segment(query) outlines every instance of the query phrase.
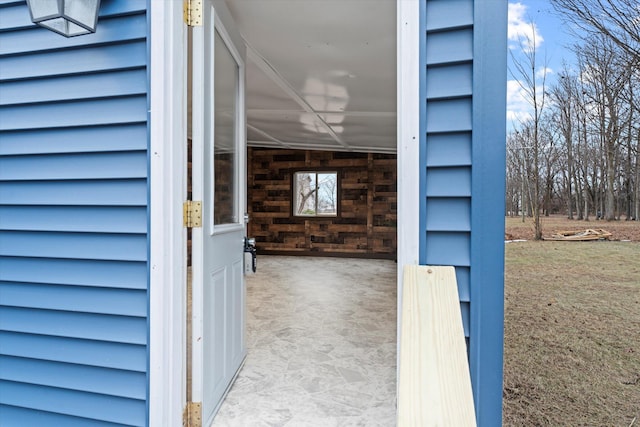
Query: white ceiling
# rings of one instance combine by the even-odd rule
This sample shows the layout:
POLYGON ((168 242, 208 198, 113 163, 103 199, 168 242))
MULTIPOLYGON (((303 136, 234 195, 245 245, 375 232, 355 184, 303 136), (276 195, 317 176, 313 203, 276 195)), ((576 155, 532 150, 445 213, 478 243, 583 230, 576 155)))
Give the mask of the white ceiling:
POLYGON ((247 45, 247 139, 250 146, 369 152, 396 152, 396 0, 225 0, 247 45))

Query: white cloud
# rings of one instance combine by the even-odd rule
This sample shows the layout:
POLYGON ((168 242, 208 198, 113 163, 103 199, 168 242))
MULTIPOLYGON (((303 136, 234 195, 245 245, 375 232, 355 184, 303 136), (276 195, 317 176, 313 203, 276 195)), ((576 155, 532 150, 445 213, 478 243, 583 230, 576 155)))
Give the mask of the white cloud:
POLYGON ((532 117, 531 110, 532 110, 531 105, 526 96, 523 88, 522 88, 517 80, 507 80, 507 119, 509 123, 520 122, 526 121, 532 117))
POLYGON ((527 14, 527 6, 519 3, 508 3, 508 31, 509 49, 515 49, 522 48, 528 51, 538 48, 544 40, 538 29, 537 25, 531 21, 527 14))
MULTIPOLYGON (((522 57, 525 62, 529 59, 524 55, 536 51, 544 41, 538 27, 528 13, 528 6, 519 2, 510 2, 508 6, 508 32, 509 48, 512 52, 515 61, 522 57)), ((521 86, 518 80, 512 79, 507 82, 507 119, 511 127, 533 118, 532 98, 521 86)), ((554 72, 550 67, 538 68, 536 64, 537 98, 538 102, 543 101, 541 80, 554 72)))
POLYGON ((550 67, 546 67, 541 69, 536 72, 536 77, 540 79, 547 77, 549 74, 553 74, 554 73, 553 69, 549 68, 550 67))

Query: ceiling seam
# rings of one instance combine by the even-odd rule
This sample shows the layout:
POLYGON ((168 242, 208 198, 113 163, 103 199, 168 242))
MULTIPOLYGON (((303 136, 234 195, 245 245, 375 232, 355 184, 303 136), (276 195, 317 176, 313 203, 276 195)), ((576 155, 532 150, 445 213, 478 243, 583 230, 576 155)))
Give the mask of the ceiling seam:
POLYGON ((265 74, 270 79, 284 90, 286 94, 290 97, 308 113, 313 114, 326 130, 330 136, 347 150, 351 152, 352 148, 339 137, 328 123, 307 103, 287 80, 278 72, 276 68, 263 57, 245 40, 248 55, 253 61, 265 74))
POLYGON ((248 123, 246 124, 247 128, 251 129, 272 141, 277 143, 287 148, 291 148, 292 147, 288 144, 272 136, 268 133, 260 129, 255 126, 248 123))

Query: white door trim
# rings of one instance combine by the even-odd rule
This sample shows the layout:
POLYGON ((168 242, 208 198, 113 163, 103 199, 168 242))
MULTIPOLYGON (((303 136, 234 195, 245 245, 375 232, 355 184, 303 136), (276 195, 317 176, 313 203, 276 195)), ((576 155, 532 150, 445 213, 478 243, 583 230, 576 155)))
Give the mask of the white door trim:
POLYGON ((403 265, 419 265, 419 253, 420 231, 419 223, 420 201, 420 94, 418 89, 420 84, 420 4, 418 0, 397 0, 397 154, 398 222, 397 288, 398 308, 397 312, 398 362, 399 360, 399 347, 402 306, 402 291, 403 265))
POLYGON ((149 377, 148 416, 150 426, 171 426, 182 425, 183 409, 186 403, 186 340, 185 332, 186 310, 186 232, 182 225, 182 203, 186 198, 186 143, 187 139, 186 122, 186 28, 182 19, 182 2, 148 2, 150 21, 150 109, 149 113, 150 129, 150 199, 149 230, 150 252, 149 307, 149 377))

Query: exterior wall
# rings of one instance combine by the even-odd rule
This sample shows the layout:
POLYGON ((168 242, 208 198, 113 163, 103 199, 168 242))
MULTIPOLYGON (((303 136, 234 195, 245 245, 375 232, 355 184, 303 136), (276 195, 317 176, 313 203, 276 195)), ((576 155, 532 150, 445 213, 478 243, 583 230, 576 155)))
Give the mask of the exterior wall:
POLYGON ((31 24, 25 1, 0 1, 0 417, 4 426, 57 425, 147 425, 148 386, 148 132, 147 127, 148 93, 147 59, 148 55, 146 1, 103 1, 97 34, 68 39, 31 24))
POLYGON ((502 379, 503 282, 504 245, 503 240, 506 73, 506 18, 507 2, 503 0, 462 0, 446 2, 434 0, 423 0, 421 6, 422 34, 426 35, 421 41, 421 96, 423 100, 421 114, 421 222, 420 263, 431 265, 452 265, 456 268, 462 312, 468 344, 470 366, 478 424, 482 426, 501 425, 502 379))
POLYGON ((395 156, 384 154, 332 152, 249 148, 248 153, 248 207, 250 218, 248 234, 255 238, 259 253, 289 252, 298 254, 363 256, 395 258, 397 248, 396 227, 397 216, 396 161, 395 156), (339 185, 338 194, 339 199, 338 216, 331 218, 305 218, 292 216, 292 173, 299 169, 323 170, 338 170, 339 185))

